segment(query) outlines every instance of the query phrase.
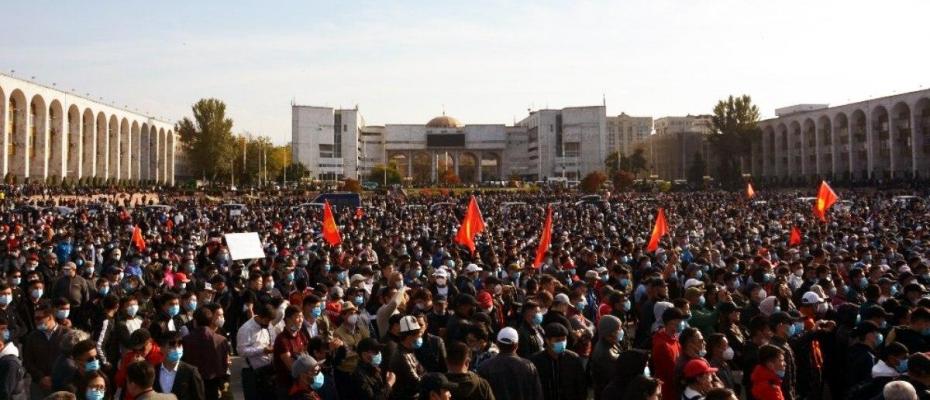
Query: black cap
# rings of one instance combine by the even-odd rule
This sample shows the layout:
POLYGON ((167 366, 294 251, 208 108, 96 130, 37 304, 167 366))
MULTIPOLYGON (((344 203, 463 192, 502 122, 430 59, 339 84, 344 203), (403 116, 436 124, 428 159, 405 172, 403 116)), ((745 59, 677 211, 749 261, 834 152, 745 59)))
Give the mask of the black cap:
POLYGON ((548 323, 544 329, 546 338, 561 337, 568 337, 568 329, 560 323, 548 323))
POLYGON ((370 352, 380 352, 384 346, 376 340, 372 338, 365 338, 360 341, 357 346, 357 353, 370 352))
POLYGON ((422 376, 420 382, 420 393, 428 393, 433 391, 457 389, 458 385, 449 381, 443 373, 430 372, 422 376))
POLYGON ((769 323, 771 327, 775 327, 783 323, 792 323, 797 321, 798 319, 786 312, 779 312, 772 314, 769 318, 769 323))
POLYGON ((457 295, 456 299, 456 306, 466 305, 477 306, 477 301, 473 295, 465 293, 457 295))
POLYGON ((733 312, 737 310, 737 306, 732 302, 722 302, 717 304, 717 311, 723 314, 728 314, 733 312))
POLYGON ((447 296, 442 294, 438 294, 433 298, 433 302, 443 303, 447 302, 447 296))
POLYGON ((917 352, 911 355, 908 359, 908 371, 921 375, 930 374, 930 356, 925 353, 917 352))
POLYGON ((890 319, 894 317, 894 315, 885 311, 881 306, 875 305, 871 305, 864 309, 861 313, 861 317, 863 320, 867 320, 875 318, 879 318, 890 319))
POLYGON ((874 332, 879 332, 880 330, 878 325, 871 321, 863 321, 856 325, 852 332, 852 337, 863 338, 868 334, 874 332))

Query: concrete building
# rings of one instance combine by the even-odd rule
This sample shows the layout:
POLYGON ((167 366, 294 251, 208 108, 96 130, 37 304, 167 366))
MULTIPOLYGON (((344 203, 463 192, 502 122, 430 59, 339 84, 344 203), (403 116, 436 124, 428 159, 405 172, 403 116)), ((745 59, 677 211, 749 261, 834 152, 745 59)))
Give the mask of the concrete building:
POLYGON ((824 104, 806 104, 778 109, 775 118, 760 121, 761 140, 753 144, 751 171, 754 176, 777 180, 795 179, 815 180, 819 179, 852 180, 928 177, 930 164, 930 90, 923 90, 830 107, 824 104))
POLYGON ((607 143, 607 154, 616 152, 625 156, 630 156, 634 149, 633 145, 649 136, 652 132, 653 128, 653 117, 633 117, 621 112, 620 115, 613 117, 607 117, 608 130, 607 143))
POLYGON ((582 107, 534 111, 513 126, 502 124, 464 124, 455 118, 445 115, 435 117, 425 124, 394 124, 367 126, 357 108, 351 110, 312 106, 294 105, 292 109, 292 143, 295 160, 304 164, 313 176, 322 179, 365 178, 374 166, 388 162, 394 164, 405 178, 414 182, 436 182, 449 170, 464 183, 506 179, 513 176, 534 180, 557 176, 578 179, 589 172, 603 168, 603 161, 606 156, 606 110, 604 106, 582 107))
POLYGON ((0 134, 4 151, 0 151, 0 172, 5 176, 11 174, 22 180, 44 180, 50 177, 74 180, 88 177, 140 181, 152 181, 174 185, 177 138, 171 123, 51 87, 0 74, 0 134))
POLYGON ((699 154, 709 164, 712 156, 708 136, 712 132, 711 115, 688 116, 680 116, 665 117, 654 120, 656 133, 636 142, 632 147, 645 149, 650 174, 664 180, 675 180, 686 179, 688 168, 699 154))

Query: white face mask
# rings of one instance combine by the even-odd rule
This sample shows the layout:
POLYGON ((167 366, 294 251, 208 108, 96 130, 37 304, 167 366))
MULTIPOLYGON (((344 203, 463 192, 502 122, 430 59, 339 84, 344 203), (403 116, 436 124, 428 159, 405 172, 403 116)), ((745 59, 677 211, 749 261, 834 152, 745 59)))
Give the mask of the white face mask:
POLYGON ((734 356, 734 351, 732 347, 727 347, 723 353, 723 358, 728 361, 733 360, 734 356))

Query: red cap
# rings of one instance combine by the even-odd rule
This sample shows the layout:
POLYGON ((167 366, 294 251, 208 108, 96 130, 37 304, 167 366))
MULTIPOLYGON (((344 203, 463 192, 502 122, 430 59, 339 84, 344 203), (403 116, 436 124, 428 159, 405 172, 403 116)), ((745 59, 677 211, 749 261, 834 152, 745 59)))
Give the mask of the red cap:
POLYGON ((684 374, 685 378, 693 378, 702 375, 706 373, 714 373, 719 369, 711 367, 704 359, 699 358, 688 361, 684 368, 684 374))
POLYGON ((181 272, 177 272, 179 273, 175 273, 174 277, 175 279, 176 280, 180 282, 189 282, 189 280, 185 273, 181 272))
POLYGON ((493 300, 491 294, 486 291, 483 291, 477 295, 477 301, 478 305, 482 308, 490 308, 493 304, 493 300))

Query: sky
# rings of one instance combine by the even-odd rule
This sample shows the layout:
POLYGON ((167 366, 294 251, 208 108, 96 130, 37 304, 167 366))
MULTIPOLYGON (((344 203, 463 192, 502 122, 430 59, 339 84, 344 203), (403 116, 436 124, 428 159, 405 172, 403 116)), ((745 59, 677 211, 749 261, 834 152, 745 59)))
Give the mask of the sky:
POLYGON ((709 113, 716 101, 730 95, 749 94, 767 118, 779 107, 804 103, 840 104, 930 87, 927 17, 930 13, 930 1, 660 0, 570 1, 233 1, 94 1, 72 2, 33 0, 4 4, 5 28, 0 44, 0 71, 96 97, 174 122, 189 115, 192 103, 210 96, 224 101, 237 133, 270 136, 275 143, 288 143, 291 135, 291 103, 349 108, 358 106, 368 125, 423 123, 444 111, 466 123, 511 123, 524 117, 529 109, 606 104, 608 115, 662 116, 709 113))

